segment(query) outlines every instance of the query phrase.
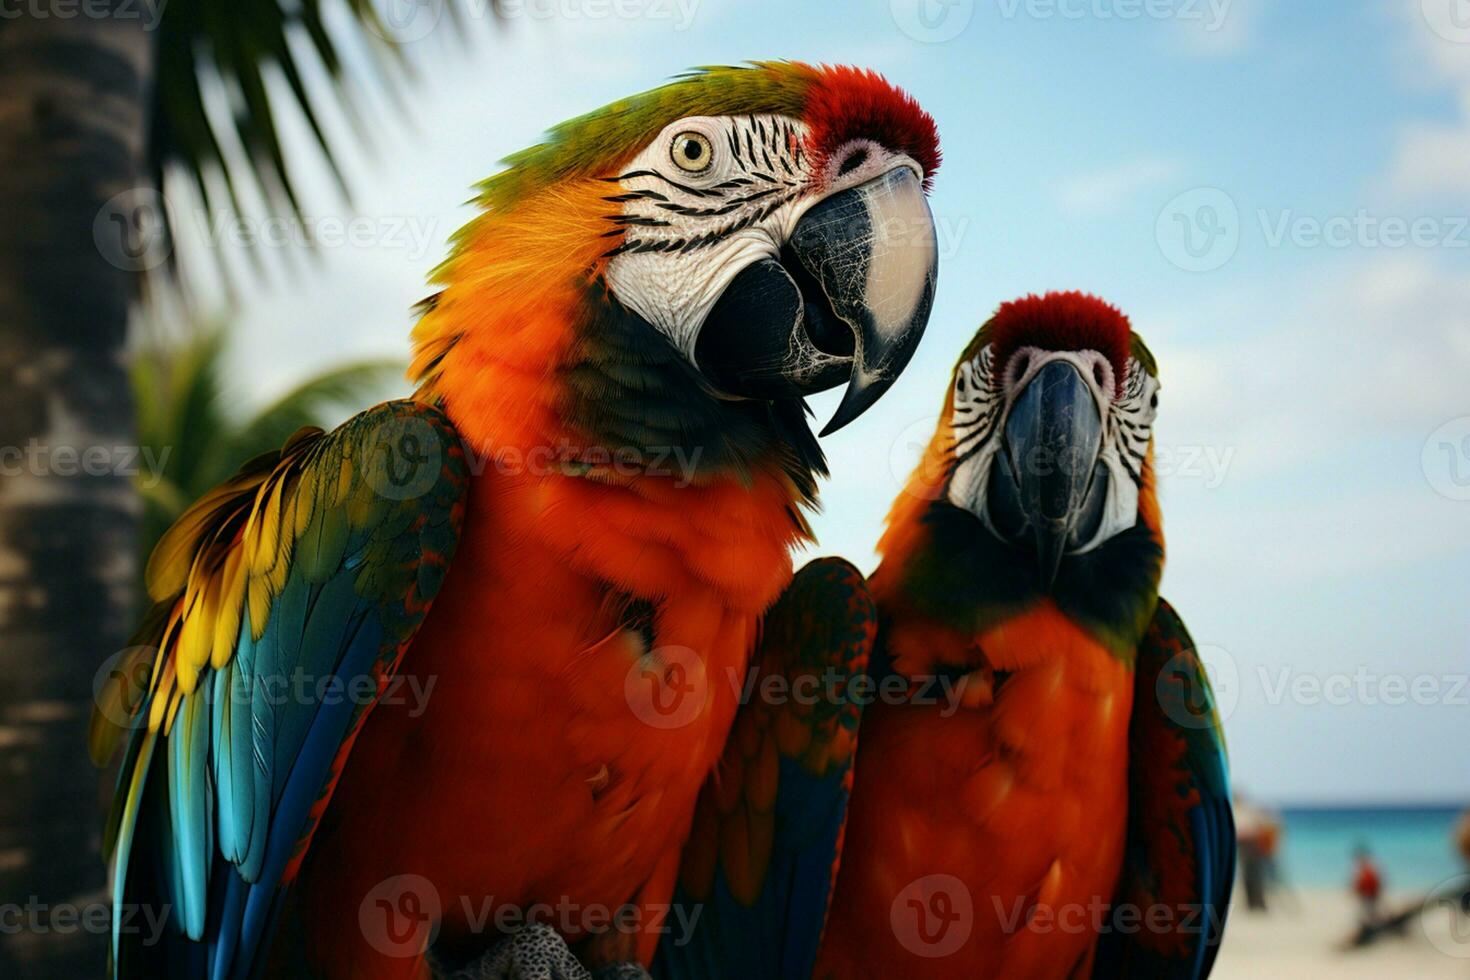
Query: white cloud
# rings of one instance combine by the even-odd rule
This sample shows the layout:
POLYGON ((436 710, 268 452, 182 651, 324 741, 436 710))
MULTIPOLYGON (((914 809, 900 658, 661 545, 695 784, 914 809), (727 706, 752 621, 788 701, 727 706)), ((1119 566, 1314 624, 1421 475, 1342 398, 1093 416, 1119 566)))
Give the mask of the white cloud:
POLYGON ((1123 212, 1140 193, 1162 187, 1177 177, 1182 168, 1177 161, 1156 157, 1144 157, 1104 169, 1076 175, 1061 182, 1055 189, 1054 197, 1063 212, 1083 217, 1111 217, 1123 212))
POLYGON ((1161 334, 1151 343, 1163 366, 1161 441, 1178 446, 1207 446, 1231 453, 1231 484, 1294 475, 1309 481, 1321 457, 1352 455, 1367 439, 1400 437, 1410 444, 1423 439, 1449 418, 1467 414, 1463 379, 1470 375, 1470 280, 1429 254, 1344 260, 1299 278, 1288 291, 1263 291, 1243 296, 1207 296, 1191 311, 1136 316, 1146 335, 1161 334), (1160 332, 1148 329, 1159 320, 1187 326, 1160 332), (1219 338, 1203 345, 1200 338, 1219 338))
POLYGON ((1416 76, 1437 87, 1451 86, 1458 89, 1459 117, 1450 123, 1413 122, 1404 126, 1399 135, 1387 181, 1390 191, 1412 198, 1422 198, 1440 194, 1470 196, 1470 30, 1459 40, 1445 36, 1443 24, 1438 31, 1428 13, 1447 3, 1459 3, 1463 0, 1433 0, 1422 8, 1419 3, 1404 4, 1401 8, 1408 19, 1409 61, 1416 76))
POLYGON ((1470 82, 1462 91, 1462 115, 1452 124, 1413 123, 1407 126, 1400 133, 1388 182, 1391 190, 1405 196, 1418 198, 1440 193, 1462 196, 1470 195, 1470 82))

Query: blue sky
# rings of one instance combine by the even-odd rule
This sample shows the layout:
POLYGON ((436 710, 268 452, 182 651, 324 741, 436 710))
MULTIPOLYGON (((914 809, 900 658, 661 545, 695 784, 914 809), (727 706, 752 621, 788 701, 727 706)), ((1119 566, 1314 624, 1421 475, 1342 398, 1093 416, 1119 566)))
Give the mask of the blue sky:
MULTIPOLYGON (((405 28, 426 35, 408 47, 422 74, 407 118, 376 109, 373 151, 345 154, 354 206, 341 202, 321 173, 300 120, 284 118, 311 222, 355 227, 353 242, 320 248, 314 262, 266 246, 267 265, 299 271, 250 288, 231 306, 239 327, 234 353, 242 399, 259 402, 312 370, 355 354, 406 355, 409 311, 451 231, 465 220, 468 187, 551 123, 657 83, 687 66, 777 56, 873 66, 914 93, 938 120, 945 159, 932 197, 943 250, 938 302, 920 355, 879 408, 826 443, 834 468, 817 525, 822 547, 870 566, 883 515, 931 428, 956 353, 997 303, 1029 291, 1082 287, 1120 304, 1156 352, 1164 384, 1158 438, 1169 557, 1165 588, 1217 669, 1237 783, 1257 795, 1285 802, 1470 798, 1464 747, 1470 712, 1470 489, 1470 340, 1470 2, 1458 0, 880 0, 793 3, 704 0, 514 0, 504 27, 472 16, 468 46, 427 25, 425 2, 405 28)), ((208 248, 209 232, 185 227, 186 263, 208 248)), ((194 202, 170 192, 172 208, 187 213, 194 202)), ((190 264, 208 281, 210 260, 190 264)))

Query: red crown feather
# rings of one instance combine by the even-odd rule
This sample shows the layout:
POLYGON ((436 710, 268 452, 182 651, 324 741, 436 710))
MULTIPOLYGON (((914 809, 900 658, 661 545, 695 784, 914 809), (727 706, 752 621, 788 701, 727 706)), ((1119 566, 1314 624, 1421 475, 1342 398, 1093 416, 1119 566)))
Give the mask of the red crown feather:
POLYGON ((941 160, 936 126, 932 117, 920 107, 915 99, 873 71, 846 66, 823 66, 808 95, 803 114, 809 129, 809 145, 816 169, 820 170, 831 152, 850 140, 869 139, 891 150, 904 153, 916 161, 923 170, 926 191, 941 160))
POLYGON ((1115 307, 1097 297, 1077 291, 1049 293, 1043 296, 1031 295, 1003 304, 993 318, 996 369, 995 377, 1003 377, 1007 360, 1018 348, 1029 347, 1057 351, 1094 350, 1106 356, 1112 365, 1119 392, 1126 374, 1130 353, 1132 328, 1128 317, 1115 307))

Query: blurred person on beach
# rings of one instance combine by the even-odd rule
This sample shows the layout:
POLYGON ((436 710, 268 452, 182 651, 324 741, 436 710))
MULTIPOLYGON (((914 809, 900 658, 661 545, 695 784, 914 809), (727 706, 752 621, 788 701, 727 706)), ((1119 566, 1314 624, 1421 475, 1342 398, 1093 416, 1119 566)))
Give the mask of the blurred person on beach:
POLYGON ((1351 888, 1359 901, 1361 921, 1364 926, 1371 926, 1379 920, 1379 903, 1383 888, 1383 875, 1367 846, 1360 843, 1354 852, 1354 868, 1351 888))
POLYGON ((1250 911, 1263 912, 1268 909, 1268 889, 1279 877, 1275 858, 1279 834, 1279 825, 1266 810, 1249 801, 1242 793, 1238 793, 1233 802, 1237 839, 1238 864, 1247 907, 1250 911))
MULTIPOLYGON (((1466 809, 1461 816, 1455 832, 1455 843, 1467 870, 1470 871, 1470 809, 1466 809)), ((1461 914, 1470 915, 1470 887, 1466 887, 1459 899, 1461 914)))

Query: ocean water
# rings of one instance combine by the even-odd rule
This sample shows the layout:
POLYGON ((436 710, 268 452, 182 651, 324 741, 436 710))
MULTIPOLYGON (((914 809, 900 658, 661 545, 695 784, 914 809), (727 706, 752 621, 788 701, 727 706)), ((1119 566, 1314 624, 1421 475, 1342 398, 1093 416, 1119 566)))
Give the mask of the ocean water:
POLYGON ((1454 846, 1453 835, 1463 806, 1438 806, 1416 807, 1379 806, 1371 807, 1290 807, 1280 810, 1284 825, 1280 862, 1288 885, 1306 888, 1347 888, 1354 850, 1360 844, 1367 846, 1381 867, 1388 891, 1422 891, 1468 871, 1454 846))

